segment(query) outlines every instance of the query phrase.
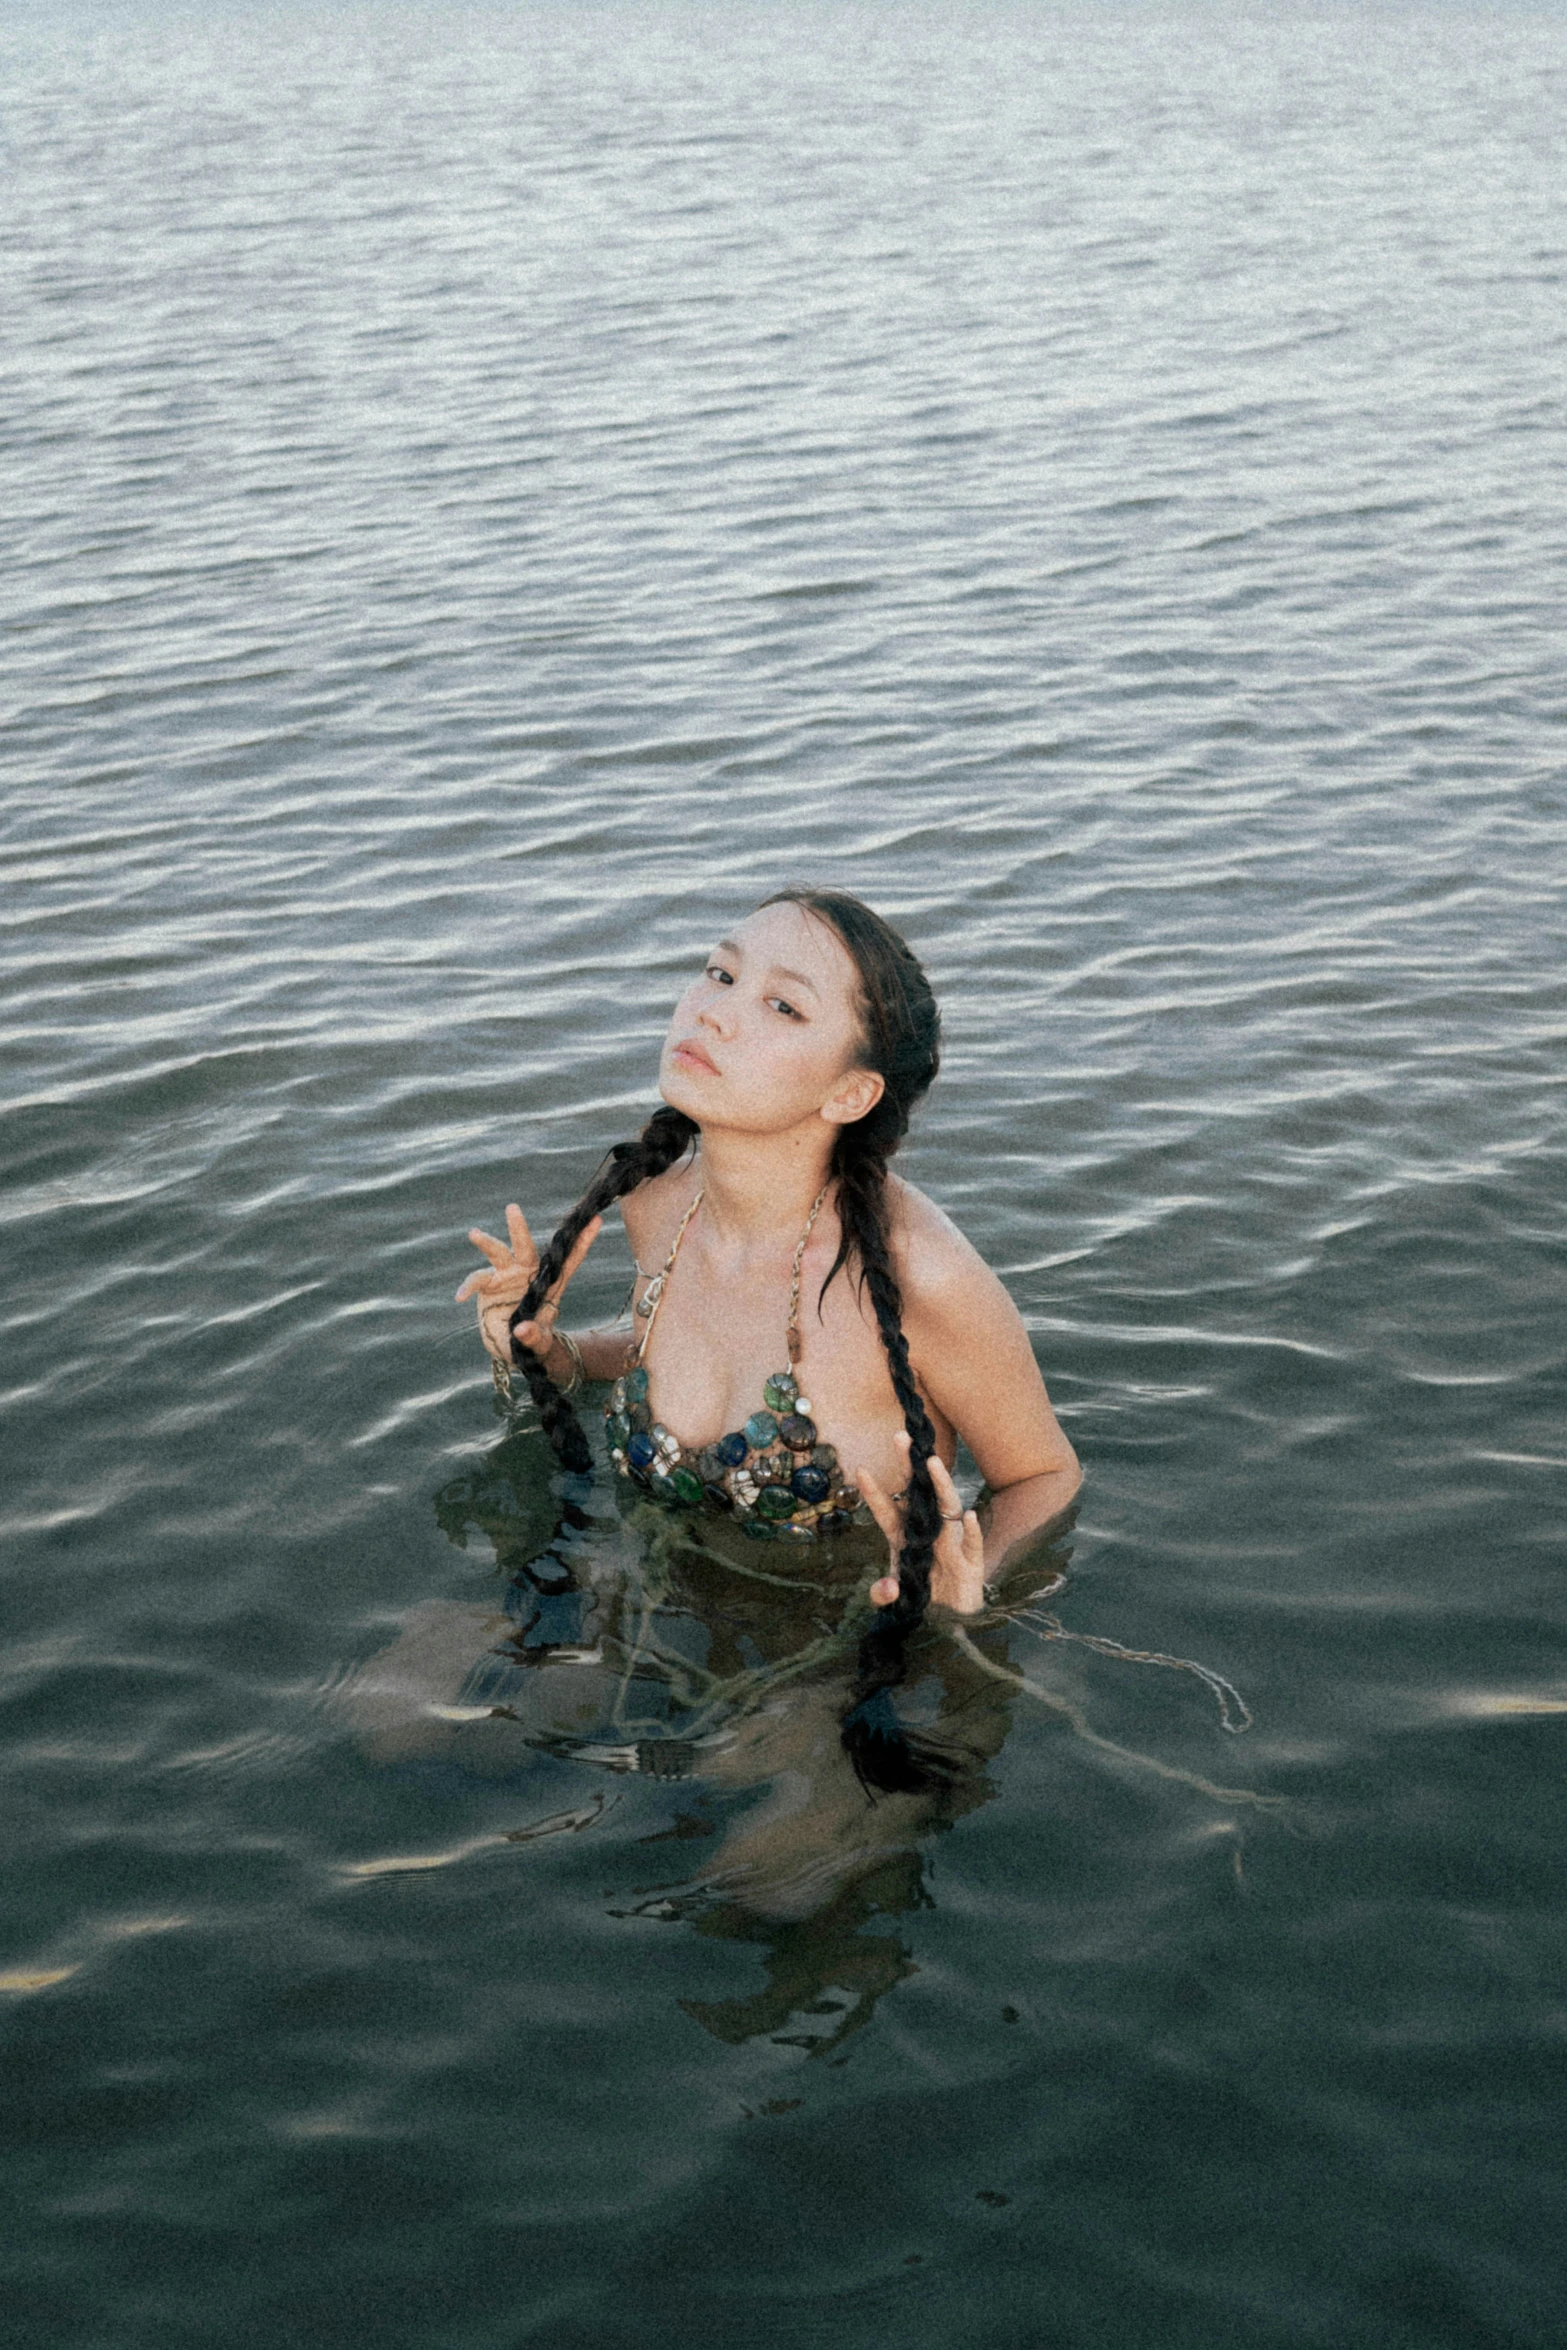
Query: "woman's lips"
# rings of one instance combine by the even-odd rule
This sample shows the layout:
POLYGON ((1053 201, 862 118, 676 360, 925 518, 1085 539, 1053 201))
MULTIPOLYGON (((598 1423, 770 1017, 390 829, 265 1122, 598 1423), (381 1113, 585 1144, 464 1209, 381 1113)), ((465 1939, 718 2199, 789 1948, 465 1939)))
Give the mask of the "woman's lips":
POLYGON ((718 1074, 716 1066, 702 1048, 690 1040, 682 1040, 674 1048, 672 1057, 714 1075, 718 1074))

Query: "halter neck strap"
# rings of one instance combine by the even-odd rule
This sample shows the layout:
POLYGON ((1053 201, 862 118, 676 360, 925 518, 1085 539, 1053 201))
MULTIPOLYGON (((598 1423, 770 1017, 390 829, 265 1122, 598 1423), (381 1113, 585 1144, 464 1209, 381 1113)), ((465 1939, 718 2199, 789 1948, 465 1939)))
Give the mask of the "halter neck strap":
POLYGON ((799 1361, 803 1348, 799 1324, 799 1301, 803 1256, 827 1193, 828 1185, 824 1184, 812 1205, 793 1258, 787 1329, 788 1356, 791 1366, 799 1361))
MULTIPOLYGON (((630 1358, 628 1369, 642 1363, 667 1283, 676 1261, 686 1231, 705 1195, 705 1186, 700 1187, 684 1213, 662 1267, 653 1276, 635 1311, 645 1324, 641 1338, 630 1358)), ((804 1253, 830 1186, 830 1179, 816 1195, 795 1250, 792 1263, 787 1330, 788 1357, 791 1365, 798 1361, 804 1348, 799 1326, 799 1300, 804 1253)))
POLYGON ((681 1220, 663 1266, 652 1278, 647 1290, 637 1304, 636 1313, 645 1323, 641 1340, 631 1358, 631 1367, 641 1363, 647 1347, 665 1287, 672 1271, 685 1233, 705 1194, 705 1185, 697 1191, 681 1220))

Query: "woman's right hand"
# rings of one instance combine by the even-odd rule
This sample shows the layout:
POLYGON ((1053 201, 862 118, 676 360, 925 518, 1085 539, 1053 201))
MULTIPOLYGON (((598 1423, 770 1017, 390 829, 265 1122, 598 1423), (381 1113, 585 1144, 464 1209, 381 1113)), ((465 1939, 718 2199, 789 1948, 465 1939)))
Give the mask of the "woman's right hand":
MULTIPOLYGON (((512 1359, 509 1316, 530 1287, 538 1268, 539 1255, 519 1206, 511 1202, 506 1209, 509 1245, 474 1227, 467 1238, 488 1259, 490 1270, 473 1272, 455 1294, 458 1303, 477 1297, 480 1333, 487 1352, 497 1361, 509 1364, 512 1359)), ((569 1252, 562 1271, 534 1319, 518 1325, 516 1339, 529 1352, 546 1356, 553 1342, 554 1329, 566 1288, 602 1229, 602 1218, 596 1216, 588 1223, 569 1252)))

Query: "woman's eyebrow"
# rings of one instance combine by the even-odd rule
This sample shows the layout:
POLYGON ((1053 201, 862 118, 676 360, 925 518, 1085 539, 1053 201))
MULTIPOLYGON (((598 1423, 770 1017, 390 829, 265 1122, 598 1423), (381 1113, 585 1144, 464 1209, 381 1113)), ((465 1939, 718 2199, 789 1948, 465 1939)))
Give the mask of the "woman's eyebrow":
MULTIPOLYGON (((815 984, 807 975, 783 966, 771 966, 768 973, 769 978, 786 980, 810 992, 820 1000, 820 993, 815 984)), ((743 949, 735 940, 724 938, 718 942, 716 951, 729 952, 738 960, 743 960, 743 949)))

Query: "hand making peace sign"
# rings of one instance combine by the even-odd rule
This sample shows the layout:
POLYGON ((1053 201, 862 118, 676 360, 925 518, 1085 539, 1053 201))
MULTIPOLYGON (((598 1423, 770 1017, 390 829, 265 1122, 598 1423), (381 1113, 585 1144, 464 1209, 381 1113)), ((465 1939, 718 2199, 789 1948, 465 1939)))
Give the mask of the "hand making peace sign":
MULTIPOLYGON (((539 1254, 519 1205, 510 1202, 505 1209, 510 1246, 473 1227, 467 1236, 489 1261, 490 1272, 474 1271, 456 1291, 457 1303, 476 1297, 480 1333, 486 1349, 495 1360, 509 1364, 512 1358, 507 1320, 528 1289, 539 1266, 539 1254)), ((593 1217, 580 1233, 536 1318, 518 1325, 516 1338, 527 1351, 545 1356, 549 1351, 565 1291, 602 1229, 602 1217, 593 1217)))

